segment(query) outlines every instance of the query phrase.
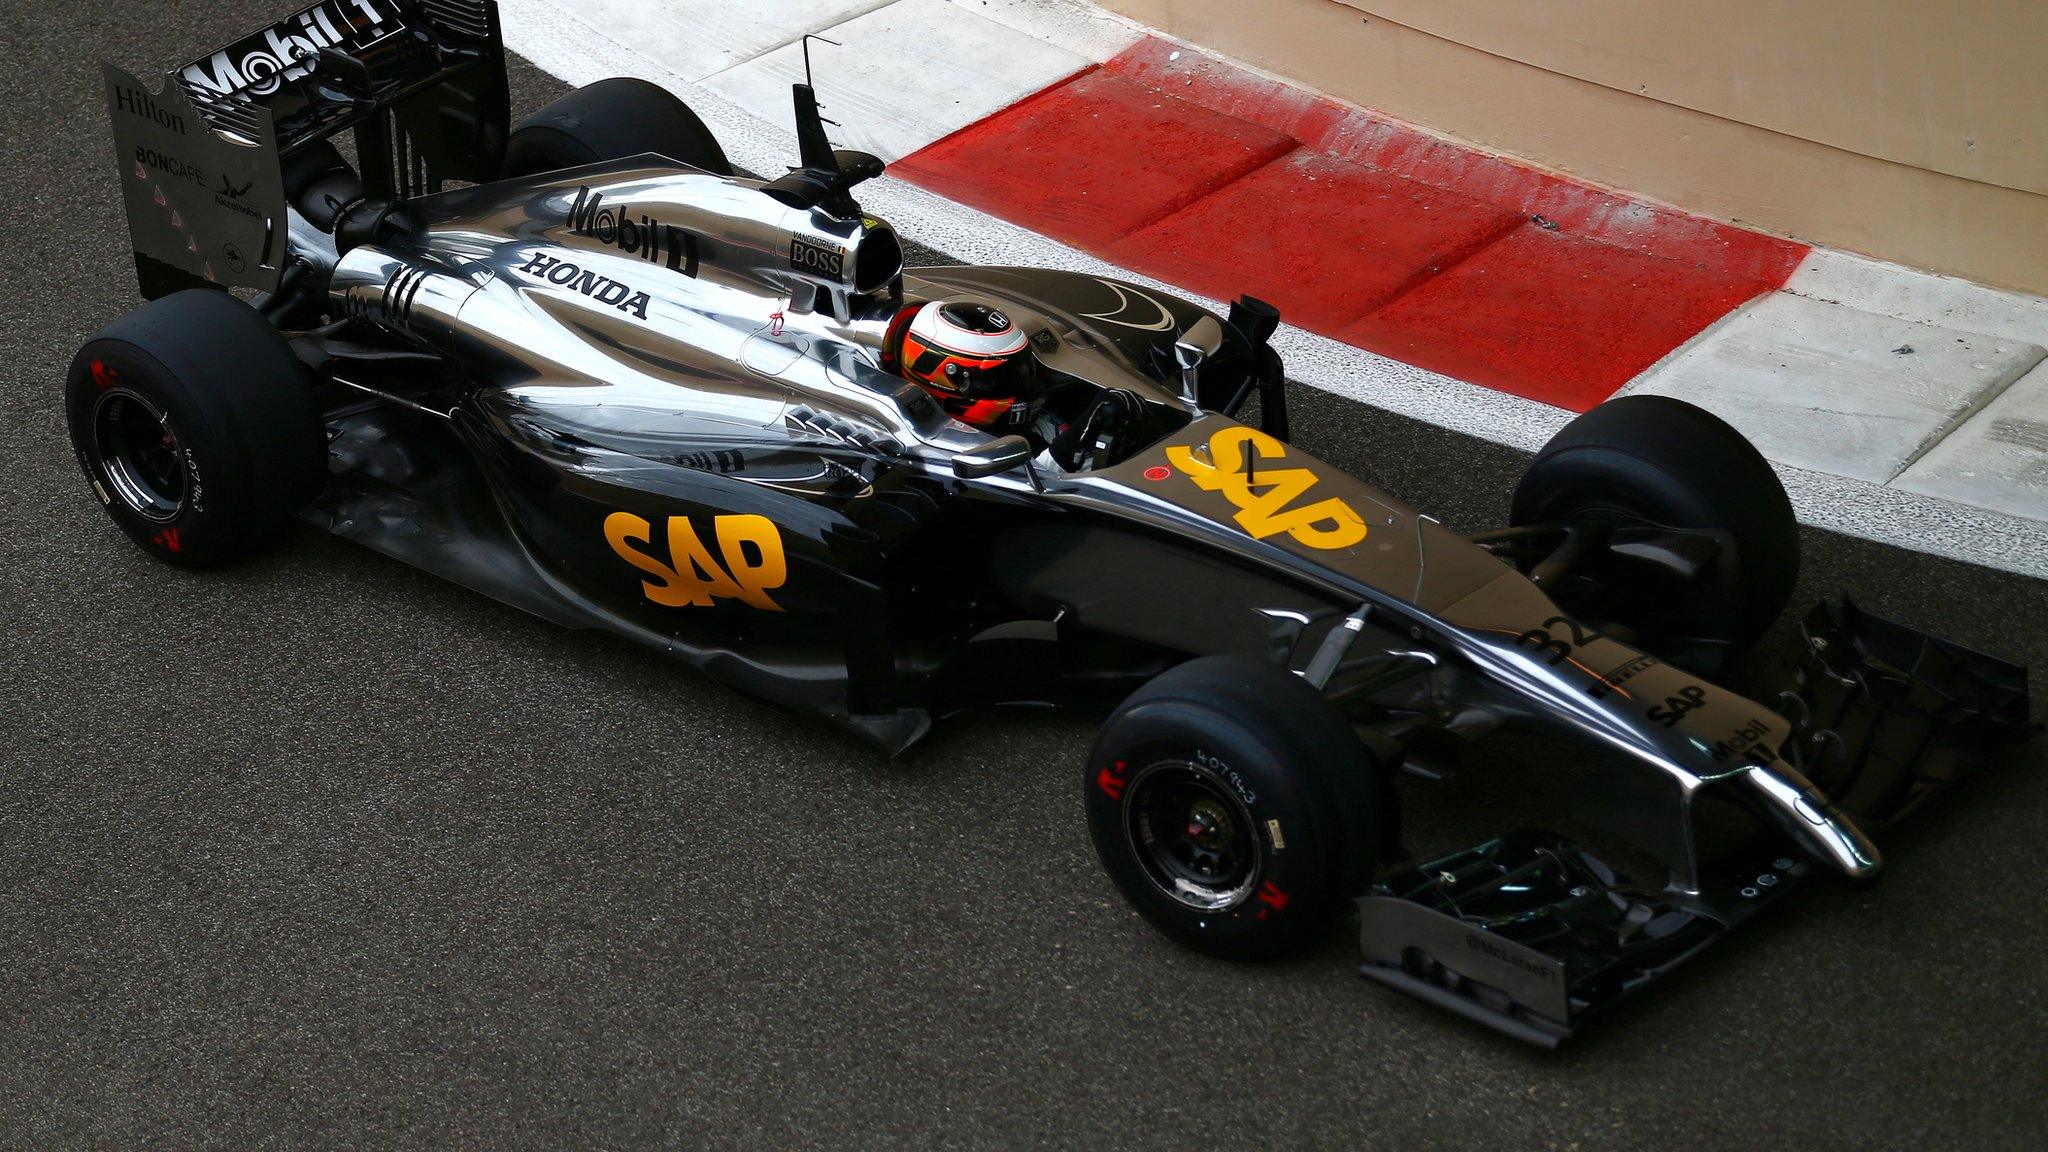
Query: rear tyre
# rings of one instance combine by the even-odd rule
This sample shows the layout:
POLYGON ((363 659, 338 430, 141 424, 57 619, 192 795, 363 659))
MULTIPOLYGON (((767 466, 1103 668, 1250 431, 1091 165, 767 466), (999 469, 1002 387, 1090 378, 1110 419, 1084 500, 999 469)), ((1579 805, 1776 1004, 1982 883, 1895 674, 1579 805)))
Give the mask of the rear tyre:
POLYGON ((251 307, 223 291, 191 290, 144 305, 97 334, 73 360, 66 382, 66 414, 76 458, 109 516, 144 550, 170 563, 201 567, 240 556, 275 535, 290 516, 316 496, 325 478, 326 447, 321 415, 302 367, 281 335, 251 307))
POLYGON ((1633 630, 1646 647, 1702 641, 1732 652, 1761 638, 1781 614, 1796 584, 1800 564, 1797 522, 1788 498, 1771 465, 1739 432, 1709 412, 1673 398, 1644 395, 1611 400, 1574 420, 1537 455, 1516 490, 1509 522, 1518 527, 1609 513, 1670 528, 1717 532, 1728 544, 1701 578, 1683 587, 1664 587, 1652 576, 1615 567, 1593 573, 1604 586, 1597 605, 1574 604, 1570 588, 1558 590, 1561 605, 1595 623, 1619 623, 1633 630))
POLYGON ((1101 731, 1087 763, 1085 813, 1101 865, 1126 899, 1154 927, 1183 945, 1219 958, 1248 959, 1284 954, 1317 938, 1349 899, 1366 889, 1389 814, 1384 766, 1318 691, 1287 671, 1240 657, 1208 657, 1181 665, 1148 683, 1115 712, 1101 731))
POLYGON ((614 78, 593 83, 556 100, 517 125, 509 139, 503 167, 505 178, 523 177, 651 153, 719 175, 730 176, 734 172, 714 135, 678 97, 656 85, 633 78, 614 78))

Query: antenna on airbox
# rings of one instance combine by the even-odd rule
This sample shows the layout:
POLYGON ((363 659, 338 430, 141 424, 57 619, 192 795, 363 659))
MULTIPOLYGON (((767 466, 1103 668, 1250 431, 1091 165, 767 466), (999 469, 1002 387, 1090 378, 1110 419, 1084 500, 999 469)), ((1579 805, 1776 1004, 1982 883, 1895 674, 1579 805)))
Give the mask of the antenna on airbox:
POLYGON ((832 40, 819 34, 812 33, 804 36, 801 42, 801 50, 803 55, 806 86, 813 86, 812 71, 809 50, 810 41, 815 40, 833 46, 843 46, 842 42, 832 40))
POLYGON ((796 100, 796 123, 799 139, 801 168, 837 171, 840 165, 825 130, 825 125, 842 126, 823 117, 815 93, 809 49, 810 40, 816 39, 824 43, 840 47, 838 42, 813 34, 806 34, 801 43, 805 75, 805 82, 794 89, 796 100))
POLYGON ((825 127, 830 121, 823 119, 812 82, 809 42, 814 39, 839 47, 838 42, 811 33, 801 40, 806 82, 793 85, 796 128, 800 152, 800 165, 784 177, 764 186, 763 191, 781 202, 800 209, 821 208, 840 218, 857 217, 861 210, 849 193, 854 186, 880 175, 885 170, 882 160, 865 152, 833 149, 825 127))

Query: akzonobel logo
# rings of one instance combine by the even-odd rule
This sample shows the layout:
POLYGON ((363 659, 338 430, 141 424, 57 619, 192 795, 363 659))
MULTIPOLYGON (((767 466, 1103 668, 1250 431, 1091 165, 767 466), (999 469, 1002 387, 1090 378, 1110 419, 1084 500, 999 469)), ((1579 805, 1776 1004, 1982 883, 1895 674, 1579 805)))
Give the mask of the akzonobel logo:
POLYGON ((346 47, 353 39, 395 18, 396 8, 376 0, 327 0, 183 69, 182 80, 198 93, 222 96, 238 92, 262 97, 276 93, 284 81, 298 79, 312 72, 311 65, 300 63, 328 47, 346 47))

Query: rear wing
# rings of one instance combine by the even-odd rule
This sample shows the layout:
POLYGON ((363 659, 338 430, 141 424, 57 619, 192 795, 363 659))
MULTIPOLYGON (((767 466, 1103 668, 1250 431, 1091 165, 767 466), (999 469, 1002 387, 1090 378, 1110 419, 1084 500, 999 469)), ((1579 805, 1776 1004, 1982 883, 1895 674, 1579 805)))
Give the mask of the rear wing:
POLYGON ((352 129, 367 196, 392 203, 438 191, 449 181, 484 183, 497 178, 509 129, 509 99, 496 0, 323 0, 271 26, 171 72, 159 93, 112 63, 102 65, 140 287, 152 299, 194 286, 241 287, 275 293, 286 269, 289 232, 284 173, 291 158, 352 129))

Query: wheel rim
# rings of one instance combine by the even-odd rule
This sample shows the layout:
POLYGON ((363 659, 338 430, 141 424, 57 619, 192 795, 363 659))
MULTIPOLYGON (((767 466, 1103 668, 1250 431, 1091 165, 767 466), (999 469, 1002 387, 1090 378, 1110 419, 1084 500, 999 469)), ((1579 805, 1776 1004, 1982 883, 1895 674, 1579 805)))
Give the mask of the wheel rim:
POLYGON ((188 477, 183 450, 166 414, 145 398, 127 389, 113 389, 100 396, 93 415, 94 451, 113 497, 136 514, 157 523, 174 521, 183 510, 188 494, 188 477))
POLYGON ((1164 894, 1184 906, 1203 912, 1223 912, 1244 903, 1254 889, 1261 861, 1256 828, 1244 803, 1214 779, 1187 761, 1168 761, 1150 765, 1135 777, 1126 795, 1126 827, 1133 851, 1150 881, 1164 894))

